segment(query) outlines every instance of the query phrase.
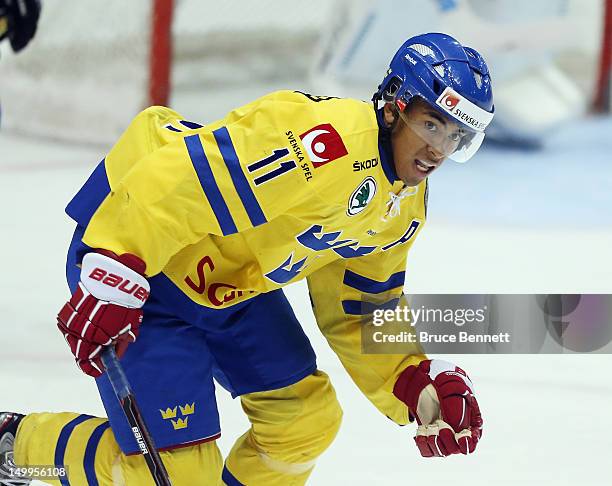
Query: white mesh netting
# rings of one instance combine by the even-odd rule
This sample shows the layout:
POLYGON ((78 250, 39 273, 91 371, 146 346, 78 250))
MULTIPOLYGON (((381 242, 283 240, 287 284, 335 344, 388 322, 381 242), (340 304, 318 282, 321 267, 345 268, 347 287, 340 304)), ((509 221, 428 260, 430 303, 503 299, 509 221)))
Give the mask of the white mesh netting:
MULTIPOLYGON (((37 36, 23 52, 16 56, 4 44, 0 64, 0 100, 2 104, 3 128, 88 143, 109 143, 121 132, 134 114, 147 105, 152 0, 105 0, 45 0, 37 36)), ((278 79, 306 76, 318 38, 325 27, 326 18, 333 1, 316 0, 307 4, 291 4, 278 0, 253 2, 197 0, 175 1, 173 30, 174 58, 172 65, 173 90, 190 89, 210 90, 220 87, 278 79)))

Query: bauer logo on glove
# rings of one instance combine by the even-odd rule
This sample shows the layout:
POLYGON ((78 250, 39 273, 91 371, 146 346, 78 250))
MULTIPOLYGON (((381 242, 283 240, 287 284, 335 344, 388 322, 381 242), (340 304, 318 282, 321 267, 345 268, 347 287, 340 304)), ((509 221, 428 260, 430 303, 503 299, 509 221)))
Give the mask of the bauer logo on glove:
MULTIPOLYGON (((147 300, 149 293, 148 288, 132 282, 131 280, 115 273, 112 273, 105 269, 95 266, 89 274, 89 279, 93 282, 97 281, 104 285, 113 289, 115 288, 121 292, 132 296, 143 303, 147 300)), ((125 303, 133 303, 126 296, 125 303)), ((103 292, 104 287, 99 287, 100 294, 103 292)))

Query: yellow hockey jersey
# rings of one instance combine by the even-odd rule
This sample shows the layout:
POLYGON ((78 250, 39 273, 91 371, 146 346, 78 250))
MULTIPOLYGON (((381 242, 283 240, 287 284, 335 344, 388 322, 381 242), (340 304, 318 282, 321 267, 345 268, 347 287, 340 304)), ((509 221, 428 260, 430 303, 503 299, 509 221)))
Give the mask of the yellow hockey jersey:
POLYGON ((85 221, 71 203, 66 211, 86 229, 82 241, 91 247, 136 254, 147 264, 147 277, 163 273, 189 300, 206 307, 223 308, 307 277, 318 324, 358 385, 384 414, 401 423, 407 422, 407 408, 392 396, 391 391, 396 375, 408 365, 416 363, 425 357, 361 355, 359 337, 360 316, 368 311, 367 302, 394 302, 402 292, 407 252, 425 221, 427 190, 426 181, 413 188, 405 188, 396 178, 389 147, 380 135, 375 111, 370 103, 355 100, 313 96, 301 92, 277 91, 231 112, 222 120, 203 126, 165 107, 151 107, 138 115, 103 161, 109 190, 85 221))

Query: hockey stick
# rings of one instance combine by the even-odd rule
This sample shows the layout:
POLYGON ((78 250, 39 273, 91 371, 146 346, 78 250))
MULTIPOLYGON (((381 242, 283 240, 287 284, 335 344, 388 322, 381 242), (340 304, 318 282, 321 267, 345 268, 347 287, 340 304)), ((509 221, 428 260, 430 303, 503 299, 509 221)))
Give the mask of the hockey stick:
POLYGON ((132 390, 120 364, 113 347, 109 347, 102 353, 101 358, 107 372, 107 375, 127 420, 129 424, 150 472, 155 482, 156 486, 172 486, 167 472, 144 421, 141 414, 132 390))

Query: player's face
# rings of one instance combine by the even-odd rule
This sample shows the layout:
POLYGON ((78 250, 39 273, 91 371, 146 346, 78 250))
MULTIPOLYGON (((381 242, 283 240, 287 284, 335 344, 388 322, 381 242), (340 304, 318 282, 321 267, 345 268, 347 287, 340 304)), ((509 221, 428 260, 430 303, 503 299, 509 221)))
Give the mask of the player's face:
MULTIPOLYGON (((394 161, 397 176, 408 186, 416 186, 440 166, 445 159, 448 147, 441 148, 438 144, 432 143, 439 137, 443 137, 445 141, 449 140, 448 134, 458 130, 458 126, 446 119, 426 103, 422 102, 416 102, 410 104, 401 115, 392 133, 391 138, 394 161)), ((393 120, 391 105, 387 104, 384 108, 386 121, 393 120)), ((454 151, 455 147, 450 148, 454 151)))

